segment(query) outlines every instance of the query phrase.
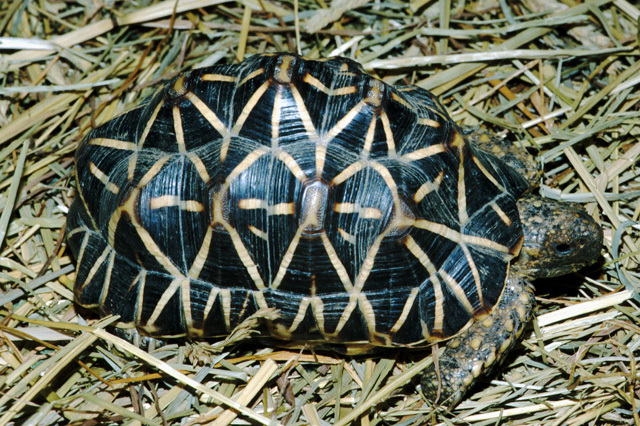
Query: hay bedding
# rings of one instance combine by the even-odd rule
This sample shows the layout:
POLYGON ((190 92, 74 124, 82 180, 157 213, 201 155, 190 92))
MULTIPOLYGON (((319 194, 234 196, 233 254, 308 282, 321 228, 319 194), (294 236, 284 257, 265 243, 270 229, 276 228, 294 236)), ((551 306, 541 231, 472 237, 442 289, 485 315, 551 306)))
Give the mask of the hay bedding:
POLYGON ((548 424, 640 424, 637 362, 640 343, 638 300, 638 229, 640 182, 636 163, 640 152, 638 7, 627 1, 587 1, 525 0, 509 3, 495 0, 461 3, 426 1, 220 1, 8 0, 0 3, 0 316, 0 425, 11 424, 269 424, 548 424), (351 358, 236 344, 248 336, 251 324, 223 342, 170 342, 166 346, 137 348, 104 330, 114 318, 98 319, 72 304, 73 263, 62 237, 66 212, 73 196, 73 153, 84 133, 151 93, 153 85, 192 67, 233 62, 256 52, 293 51, 313 58, 338 54, 354 58, 389 83, 414 83, 436 92, 459 124, 478 124, 518 139, 545 163, 540 191, 546 196, 583 203, 605 228, 604 263, 586 274, 540 284, 538 316, 507 363, 452 412, 430 406, 416 391, 411 379, 430 361, 417 354, 400 352, 387 358, 351 358))

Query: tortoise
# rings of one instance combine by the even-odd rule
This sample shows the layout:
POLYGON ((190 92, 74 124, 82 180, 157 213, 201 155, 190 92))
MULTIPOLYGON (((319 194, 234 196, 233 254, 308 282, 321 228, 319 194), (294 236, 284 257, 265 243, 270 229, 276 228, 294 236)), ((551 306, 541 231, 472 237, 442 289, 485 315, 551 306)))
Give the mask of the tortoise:
POLYGON ((225 335, 259 309, 276 309, 277 318, 263 321, 262 332, 278 341, 318 344, 356 354, 377 347, 419 348, 447 340, 438 364, 425 371, 421 386, 427 397, 456 404, 475 379, 501 359, 524 329, 535 305, 530 280, 569 273, 595 261, 601 252, 602 230, 581 208, 531 195, 531 183, 514 168, 532 169, 487 135, 470 134, 456 125, 433 94, 416 86, 391 86, 368 74, 357 62, 343 58, 312 60, 290 54, 256 55, 241 63, 197 69, 178 76, 131 110, 90 131, 76 153, 77 196, 68 213, 68 243, 78 263, 74 292, 77 303, 119 317, 145 335, 198 338, 225 335))

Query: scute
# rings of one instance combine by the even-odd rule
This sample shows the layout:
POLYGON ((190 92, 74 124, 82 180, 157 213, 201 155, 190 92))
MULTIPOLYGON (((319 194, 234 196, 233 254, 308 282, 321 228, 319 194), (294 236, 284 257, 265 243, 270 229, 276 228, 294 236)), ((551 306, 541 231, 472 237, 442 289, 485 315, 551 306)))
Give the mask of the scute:
POLYGON ((78 195, 68 218, 68 242, 78 261, 75 295, 78 303, 119 315, 149 335, 223 336, 259 308, 276 308, 279 318, 266 325, 265 331, 280 339, 391 346, 417 346, 455 335, 475 316, 492 310, 503 290, 509 261, 518 251, 522 236, 515 201, 529 187, 525 180, 499 160, 470 147, 435 96, 414 86, 392 87, 367 74, 358 63, 340 57, 318 62, 293 55, 262 55, 237 65, 202 68, 179 76, 139 106, 89 132, 77 153, 78 195))

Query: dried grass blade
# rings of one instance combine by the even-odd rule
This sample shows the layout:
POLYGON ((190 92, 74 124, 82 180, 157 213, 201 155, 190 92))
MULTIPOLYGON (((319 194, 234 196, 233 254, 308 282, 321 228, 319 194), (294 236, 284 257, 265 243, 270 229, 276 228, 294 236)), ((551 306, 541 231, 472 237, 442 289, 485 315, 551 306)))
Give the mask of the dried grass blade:
POLYGON ((397 388, 406 384, 415 376, 431 365, 433 361, 431 357, 428 357, 416 363, 404 372, 396 376, 391 380, 377 392, 336 423, 335 426, 346 426, 355 420, 377 404, 386 398, 397 388))
MULTIPOLYGON (((274 361, 267 359, 258 372, 247 384, 245 388, 237 394, 234 398, 239 404, 247 405, 260 392, 270 378, 275 374, 278 369, 278 365, 274 361)), ((212 426, 225 426, 231 423, 237 416, 236 412, 229 410, 225 410, 212 424, 212 426)))
POLYGON ((218 392, 211 389, 195 381, 189 377, 178 371, 165 362, 158 359, 152 356, 143 350, 126 341, 111 334, 101 329, 91 331, 97 336, 120 347, 121 349, 129 352, 155 367, 182 383, 192 388, 212 397, 216 400, 229 407, 242 413, 252 419, 262 424, 268 425, 272 424, 271 420, 258 413, 218 392))
POLYGON ((578 316, 588 314, 594 312, 613 306, 621 304, 633 297, 633 292, 626 290, 614 294, 603 296, 593 300, 579 303, 575 305, 560 309, 537 317, 537 321, 540 326, 543 327, 578 316))
POLYGON ((29 147, 28 141, 24 141, 23 146, 17 161, 9 190, 7 195, 7 199, 0 217, 0 248, 4 247, 4 241, 9 224, 9 223, 18 194, 20 184, 29 147))
MULTIPOLYGON (((10 422, 14 415, 18 414, 41 391, 56 378, 60 371, 77 358, 79 354, 96 341, 98 337, 88 333, 84 333, 76 339, 71 342, 34 369, 17 384, 7 390, 0 400, 0 407, 5 406, 9 401, 13 401, 17 399, 4 415, 0 419, 0 426, 4 426, 10 422), (26 391, 19 399, 18 396, 22 391, 26 391), (33 380, 37 380, 34 384, 33 380)), ((99 326, 108 324, 111 321, 102 321, 99 326)))

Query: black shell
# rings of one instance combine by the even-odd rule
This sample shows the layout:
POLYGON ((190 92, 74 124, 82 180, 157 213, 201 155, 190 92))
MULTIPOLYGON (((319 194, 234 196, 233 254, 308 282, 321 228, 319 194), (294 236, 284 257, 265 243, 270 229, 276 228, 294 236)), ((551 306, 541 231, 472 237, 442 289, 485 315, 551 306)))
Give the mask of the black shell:
POLYGON ((490 311, 502 293, 510 259, 518 252, 522 236, 515 200, 529 187, 526 181, 501 161, 469 145, 433 95, 415 86, 389 86, 366 73, 357 63, 340 57, 317 62, 289 54, 256 56, 238 65, 204 68, 179 76, 136 108, 94 129, 76 152, 78 193, 68 217, 68 241, 78 263, 75 293, 77 303, 119 316, 149 335, 222 336, 260 308, 276 308, 280 317, 264 328, 273 336, 290 340, 414 346, 455 335, 475 316, 490 311))

